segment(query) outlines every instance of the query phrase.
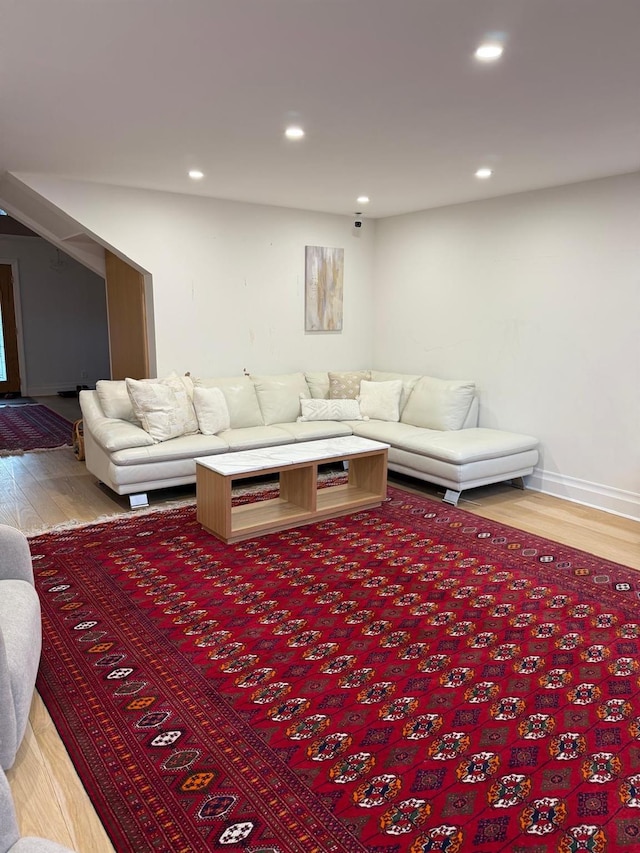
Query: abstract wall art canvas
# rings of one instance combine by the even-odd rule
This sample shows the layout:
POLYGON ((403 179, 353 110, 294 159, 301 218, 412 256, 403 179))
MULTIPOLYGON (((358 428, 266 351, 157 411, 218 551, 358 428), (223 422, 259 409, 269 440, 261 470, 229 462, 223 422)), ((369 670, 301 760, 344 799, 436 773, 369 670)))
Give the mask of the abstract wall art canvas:
POLYGON ((313 332, 318 331, 342 331, 343 323, 343 289, 344 249, 313 246, 305 246, 305 330, 313 332))

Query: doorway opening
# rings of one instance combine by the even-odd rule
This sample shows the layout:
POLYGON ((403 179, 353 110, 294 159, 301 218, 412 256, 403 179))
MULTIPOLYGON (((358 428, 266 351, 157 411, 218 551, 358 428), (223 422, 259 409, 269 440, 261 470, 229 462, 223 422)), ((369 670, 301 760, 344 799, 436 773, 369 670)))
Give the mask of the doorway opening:
POLYGON ((20 396, 21 386, 18 350, 18 340, 15 309, 12 268, 7 264, 0 264, 0 396, 20 396))

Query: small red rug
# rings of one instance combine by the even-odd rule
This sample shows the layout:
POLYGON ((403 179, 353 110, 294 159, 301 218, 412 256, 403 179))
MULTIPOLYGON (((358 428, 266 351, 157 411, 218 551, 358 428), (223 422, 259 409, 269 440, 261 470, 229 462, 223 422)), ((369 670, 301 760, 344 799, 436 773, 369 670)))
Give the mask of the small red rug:
POLYGON ((63 417, 46 406, 39 404, 28 404, 16 406, 0 406, 0 455, 14 455, 40 449, 50 449, 72 444, 72 424, 63 417))
POLYGON ((640 577, 634 570, 392 488, 382 508, 226 547, 202 530, 191 507, 35 537, 30 542, 43 609, 44 645, 38 688, 117 851, 184 853, 219 850, 253 853, 425 853, 429 850, 532 853, 640 849, 640 577))

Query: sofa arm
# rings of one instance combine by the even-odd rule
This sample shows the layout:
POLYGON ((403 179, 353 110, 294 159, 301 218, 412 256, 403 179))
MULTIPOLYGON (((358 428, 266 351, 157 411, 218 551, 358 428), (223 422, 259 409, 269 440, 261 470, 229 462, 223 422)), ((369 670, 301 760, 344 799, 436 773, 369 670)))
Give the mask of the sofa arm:
POLYGON ((140 427, 123 420, 104 418, 99 424, 95 425, 93 429, 89 429, 95 440, 104 450, 110 453, 120 450, 138 447, 150 446, 154 444, 153 438, 140 427))
POLYGON ((3 851, 10 851, 11 847, 19 840, 19 833, 16 814, 9 784, 3 770, 0 767, 0 849, 3 851))
POLYGON ((28 541, 22 532, 12 527, 0 524, 0 580, 6 580, 11 579, 22 580, 34 585, 32 562, 28 541))
POLYGON ((83 427, 86 432, 90 432, 98 445, 109 453, 119 450, 137 447, 150 446, 154 444, 154 440, 145 430, 129 421, 106 417, 100 405, 97 392, 83 390, 80 394, 80 401, 83 418, 83 427))
POLYGON ((26 837, 20 837, 19 826, 10 785, 4 772, 0 768, 0 850, 9 853, 74 853, 70 848, 44 838, 30 836, 26 837))

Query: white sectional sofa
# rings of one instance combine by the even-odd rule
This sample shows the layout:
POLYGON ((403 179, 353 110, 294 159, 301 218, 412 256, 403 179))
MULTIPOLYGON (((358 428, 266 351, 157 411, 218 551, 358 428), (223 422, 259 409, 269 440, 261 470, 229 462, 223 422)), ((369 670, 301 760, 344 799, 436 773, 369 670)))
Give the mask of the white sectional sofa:
POLYGON ((133 496, 152 490, 195 482, 195 458, 212 454, 355 434, 389 443, 388 469, 445 487, 445 499, 454 504, 463 490, 510 479, 522 486, 522 478, 531 473, 538 460, 537 439, 528 435, 478 427, 478 399, 473 382, 370 370, 364 371, 316 372, 215 378, 169 377, 165 379, 98 381, 95 391, 80 391, 80 402, 84 423, 86 466, 96 478, 118 494, 133 496))

